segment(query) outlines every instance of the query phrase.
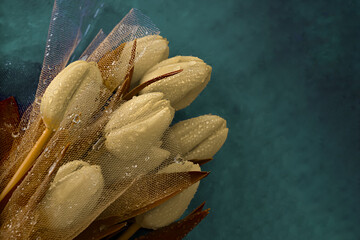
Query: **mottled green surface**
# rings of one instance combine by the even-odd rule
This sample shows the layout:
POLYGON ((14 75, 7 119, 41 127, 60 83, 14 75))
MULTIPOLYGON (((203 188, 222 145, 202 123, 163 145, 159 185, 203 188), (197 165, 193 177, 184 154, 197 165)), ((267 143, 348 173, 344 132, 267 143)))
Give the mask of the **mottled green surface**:
MULTIPOLYGON (((133 6, 140 9, 153 20, 170 42, 170 55, 196 55, 214 67, 212 79, 206 90, 190 107, 176 115, 180 119, 207 113, 219 114, 227 119, 230 131, 228 140, 213 162, 206 165, 204 170, 211 170, 211 175, 201 183, 199 191, 191 205, 192 209, 206 199, 212 213, 189 235, 188 239, 322 239, 351 240, 360 239, 360 60, 359 53, 360 21, 358 1, 264 1, 164 1, 114 1, 106 1, 92 29, 91 36, 102 26, 107 33, 133 6)), ((41 65, 52 6, 52 1, 23 1, 3 0, 0 4, 1 43, 0 54, 0 96, 16 95, 22 104, 32 98, 41 65)))

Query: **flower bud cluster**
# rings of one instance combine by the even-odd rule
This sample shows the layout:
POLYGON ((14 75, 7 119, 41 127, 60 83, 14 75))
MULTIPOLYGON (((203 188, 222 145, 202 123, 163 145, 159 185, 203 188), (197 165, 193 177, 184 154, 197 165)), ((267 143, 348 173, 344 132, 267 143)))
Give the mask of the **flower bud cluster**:
MULTIPOLYGON (((196 171, 200 171, 199 165, 186 160, 212 158, 225 142, 228 132, 224 118, 213 115, 205 115, 180 122, 170 127, 176 110, 180 110, 190 105, 205 87, 210 79, 212 68, 197 57, 185 56, 179 56, 167 59, 169 51, 167 41, 160 36, 148 36, 137 40, 136 57, 133 76, 133 83, 145 83, 165 74, 181 70, 176 74, 153 83, 142 89, 138 95, 120 105, 111 115, 101 135, 104 139, 103 151, 113 158, 112 164, 103 161, 99 166, 90 164, 84 161, 76 160, 63 165, 57 173, 42 203, 42 216, 48 220, 50 227, 65 228, 81 216, 83 209, 94 207, 98 201, 106 183, 114 178, 121 178, 130 173, 125 169, 130 166, 134 166, 139 170, 131 173, 144 174, 156 171, 162 163, 169 163, 174 155, 179 155, 185 160, 180 163, 175 162, 167 165, 154 174, 196 171), (109 172, 117 174, 109 178, 109 172)), ((81 101, 87 101, 86 106, 93 105, 92 101, 98 97, 100 89, 105 86, 111 90, 115 89, 123 82, 123 76, 127 70, 128 58, 134 42, 129 42, 124 46, 123 53, 115 63, 114 74, 118 76, 103 83, 100 71, 95 63, 88 63, 84 61, 78 61, 71 64, 60 73, 49 86, 43 97, 41 105, 41 113, 46 126, 52 129, 56 129, 68 111, 81 101)), ((161 205, 137 217, 136 222, 143 227, 155 229, 168 225, 177 219, 183 214, 197 190, 199 181, 161 205)))

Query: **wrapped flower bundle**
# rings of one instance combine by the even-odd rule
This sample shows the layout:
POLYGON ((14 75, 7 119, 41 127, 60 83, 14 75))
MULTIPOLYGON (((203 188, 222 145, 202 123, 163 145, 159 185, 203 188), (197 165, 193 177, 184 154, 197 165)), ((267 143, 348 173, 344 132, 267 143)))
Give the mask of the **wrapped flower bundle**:
MULTIPOLYGON (((179 56, 168 59, 169 49, 167 40, 160 36, 158 30, 148 18, 135 9, 131 10, 107 36, 101 30, 77 61, 68 63, 80 39, 79 31, 81 20, 77 23, 66 14, 69 7, 65 1, 55 1, 42 71, 34 103, 27 109, 20 120, 12 98, 0 103, 3 125, 1 135, 0 189, 1 193, 0 239, 101 239, 119 235, 121 239, 129 239, 140 227, 155 230, 138 239, 181 239, 209 213, 201 205, 186 217, 179 221, 197 190, 199 183, 208 173, 201 171, 200 166, 210 160, 225 142, 228 131, 225 120, 215 115, 205 115, 172 124, 175 112, 190 105, 210 81, 211 67, 199 58, 190 56, 179 56), (13 137, 7 137, 10 132, 13 137)), ((87 14, 81 7, 70 13, 80 16, 87 14)))

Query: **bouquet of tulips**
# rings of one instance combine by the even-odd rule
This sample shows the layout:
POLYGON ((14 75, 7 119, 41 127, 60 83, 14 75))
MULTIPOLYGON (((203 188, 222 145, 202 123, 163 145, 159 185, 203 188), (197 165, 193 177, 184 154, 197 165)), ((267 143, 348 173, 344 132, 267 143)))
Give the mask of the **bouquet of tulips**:
MULTIPOLYGON (((154 229, 150 233, 137 239, 181 239, 197 225, 209 212, 201 206, 179 221, 197 190, 199 183, 208 173, 201 171, 200 166, 210 160, 225 142, 228 131, 225 120, 216 115, 204 115, 172 124, 175 112, 189 106, 209 82, 212 68, 199 58, 190 56, 179 56, 168 58, 169 52, 168 41, 159 35, 158 31, 148 18, 135 9, 131 10, 119 24, 106 36, 101 30, 77 61, 67 64, 79 40, 78 25, 75 31, 64 11, 66 1, 56 1, 54 6, 43 67, 34 103, 25 112, 20 119, 8 117, 17 109, 12 99, 1 101, 0 108, 4 109, 2 119, 8 130, 2 132, 0 178, 1 224, 0 239, 102 239, 118 236, 122 239, 129 239, 139 228, 154 229), (55 36, 67 26, 71 29, 68 35, 55 36), (11 133, 13 137, 5 137, 11 133)), ((81 7, 74 11, 84 11, 81 7)))

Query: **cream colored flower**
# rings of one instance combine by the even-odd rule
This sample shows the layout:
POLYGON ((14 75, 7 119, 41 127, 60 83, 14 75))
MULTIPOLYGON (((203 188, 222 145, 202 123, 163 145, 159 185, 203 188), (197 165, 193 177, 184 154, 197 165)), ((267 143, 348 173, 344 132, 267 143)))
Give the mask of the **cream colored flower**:
MULTIPOLYGON (((121 177, 121 174, 130 174, 136 172, 146 173, 161 164, 171 153, 161 148, 161 139, 165 131, 169 127, 174 115, 174 110, 170 105, 169 101, 164 99, 162 93, 149 93, 131 99, 123 104, 112 114, 108 123, 105 128, 105 147, 115 158, 112 164, 108 164, 105 171, 114 172, 114 169, 118 169, 118 173, 117 177, 121 177)), ((117 176, 112 176, 111 179, 117 176)))
POLYGON ((187 56, 178 56, 163 61, 156 65, 146 72, 140 82, 143 83, 164 74, 182 69, 183 71, 173 76, 165 78, 146 87, 141 92, 141 94, 152 92, 160 92, 164 93, 166 99, 170 100, 172 106, 177 110, 182 109, 191 104, 208 83, 210 79, 212 68, 200 59, 195 57, 187 56))
POLYGON ((95 206, 102 193, 104 185, 104 182, 100 167, 96 165, 91 165, 83 161, 75 160, 60 167, 44 198, 40 204, 40 214, 43 225, 49 228, 66 228, 76 221, 81 221, 81 218, 87 217, 81 214, 84 213, 89 213, 95 206))
POLYGON ((72 63, 59 73, 53 80, 47 88, 42 98, 40 108, 43 120, 48 129, 56 130, 65 116, 72 114, 84 117, 91 115, 94 106, 98 105, 100 90, 103 86, 103 81, 99 70, 95 62, 77 61, 72 63))
POLYGON ((120 158, 133 158, 146 151, 153 145, 158 142, 159 142, 164 132, 168 127, 172 120, 174 115, 174 111, 167 100, 162 99, 164 95, 161 93, 152 93, 136 97, 135 97, 122 105, 114 112, 105 128, 106 139, 105 144, 106 148, 116 156, 120 158))
POLYGON ((226 126, 226 120, 216 115, 204 115, 198 117, 182 121, 174 125, 170 129, 169 134, 166 135, 164 141, 169 143, 169 149, 177 149, 181 155, 187 160, 196 159, 205 159, 212 158, 222 146, 227 138, 228 130, 226 126))

